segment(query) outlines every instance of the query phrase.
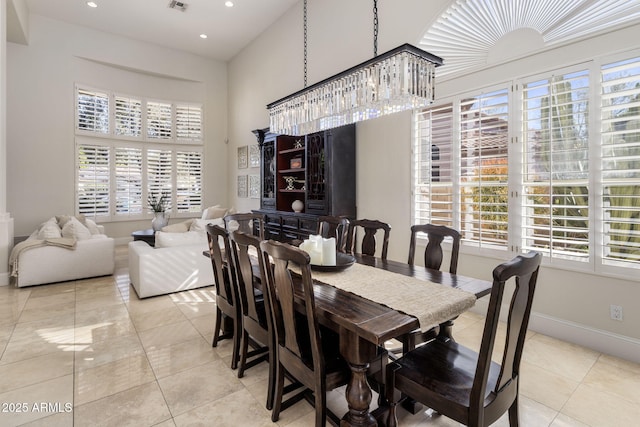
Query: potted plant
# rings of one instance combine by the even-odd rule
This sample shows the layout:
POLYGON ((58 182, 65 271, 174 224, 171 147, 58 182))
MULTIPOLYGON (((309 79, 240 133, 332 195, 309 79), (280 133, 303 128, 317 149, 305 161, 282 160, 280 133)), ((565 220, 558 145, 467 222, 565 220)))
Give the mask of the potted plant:
POLYGON ((159 195, 151 192, 148 195, 148 204, 154 214, 154 218, 152 220, 152 227, 154 231, 158 231, 168 224, 169 216, 168 212, 167 212, 170 207, 170 195, 163 191, 159 195))

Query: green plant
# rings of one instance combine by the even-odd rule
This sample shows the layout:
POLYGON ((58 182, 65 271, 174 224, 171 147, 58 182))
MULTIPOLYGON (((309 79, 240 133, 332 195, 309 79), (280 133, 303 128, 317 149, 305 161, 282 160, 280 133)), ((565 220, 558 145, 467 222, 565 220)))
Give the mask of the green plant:
POLYGON ((150 209, 155 213, 164 212, 169 209, 170 197, 168 193, 163 192, 158 195, 151 193, 150 192, 147 199, 150 209))

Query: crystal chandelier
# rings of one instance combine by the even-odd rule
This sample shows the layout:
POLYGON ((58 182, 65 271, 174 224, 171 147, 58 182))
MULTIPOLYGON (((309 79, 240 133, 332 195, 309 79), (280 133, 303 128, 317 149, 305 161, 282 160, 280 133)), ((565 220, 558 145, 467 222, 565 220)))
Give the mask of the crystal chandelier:
POLYGON ((292 135, 303 135, 429 105, 434 101, 435 67, 442 65, 442 59, 412 45, 405 44, 377 56, 377 1, 374 0, 374 58, 310 86, 306 87, 306 0, 304 4, 305 44, 305 88, 288 96, 267 105, 270 118, 270 132, 292 135))

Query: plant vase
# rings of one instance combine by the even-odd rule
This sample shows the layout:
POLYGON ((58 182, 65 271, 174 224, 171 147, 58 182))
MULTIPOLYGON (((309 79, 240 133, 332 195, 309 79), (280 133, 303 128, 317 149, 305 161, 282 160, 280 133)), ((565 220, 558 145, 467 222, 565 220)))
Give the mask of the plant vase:
POLYGON ((154 231, 159 231, 168 224, 169 218, 169 214, 166 212, 154 212, 154 217, 152 220, 152 227, 154 231))

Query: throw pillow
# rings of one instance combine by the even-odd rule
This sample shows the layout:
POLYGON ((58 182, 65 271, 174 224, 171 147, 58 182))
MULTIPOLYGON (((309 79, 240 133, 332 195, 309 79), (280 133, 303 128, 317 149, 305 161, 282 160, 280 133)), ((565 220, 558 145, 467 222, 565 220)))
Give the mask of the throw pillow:
POLYGON ((189 230, 194 220, 190 219, 185 221, 169 225, 166 226, 161 229, 161 231, 166 232, 171 232, 178 233, 190 231, 189 230))
POLYGON ((206 225, 211 224, 216 225, 223 226, 224 222, 222 218, 217 218, 212 220, 206 219, 197 219, 193 220, 192 225, 191 223, 190 231, 196 231, 206 233, 206 225))
POLYGON ((37 238, 40 240, 42 240, 54 238, 58 238, 62 237, 61 230, 57 222, 55 217, 53 217, 41 224, 38 231, 37 238))
POLYGON ((92 220, 87 218, 85 221, 84 225, 88 228, 91 234, 92 235, 96 235, 101 234, 101 232, 96 223, 92 220))
POLYGON ((227 214, 228 210, 227 208, 223 208, 218 205, 207 208, 203 213, 202 219, 215 219, 224 217, 227 214))
POLYGON ((71 217, 65 224, 62 229, 62 237, 69 238, 74 238, 78 240, 83 240, 91 238, 91 233, 88 228, 81 223, 77 218, 71 217))

